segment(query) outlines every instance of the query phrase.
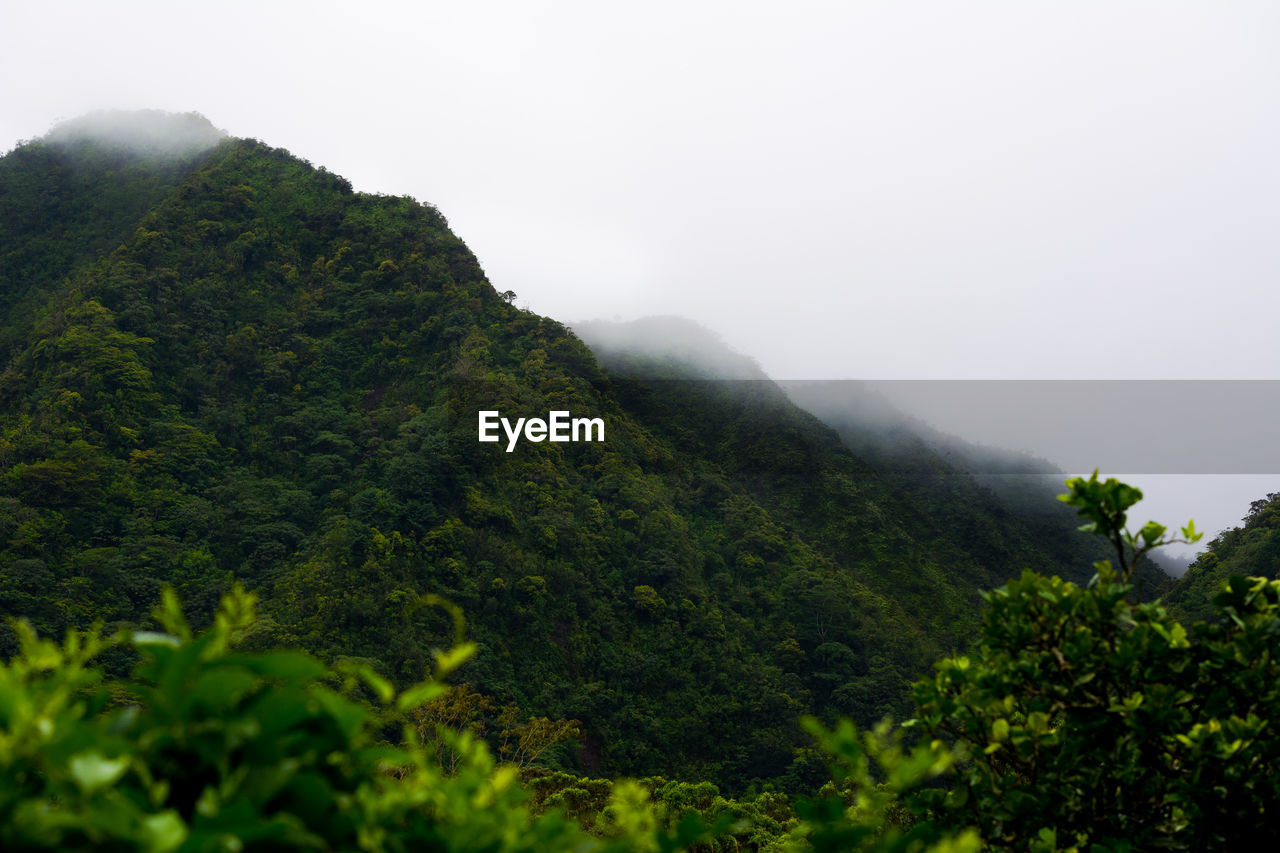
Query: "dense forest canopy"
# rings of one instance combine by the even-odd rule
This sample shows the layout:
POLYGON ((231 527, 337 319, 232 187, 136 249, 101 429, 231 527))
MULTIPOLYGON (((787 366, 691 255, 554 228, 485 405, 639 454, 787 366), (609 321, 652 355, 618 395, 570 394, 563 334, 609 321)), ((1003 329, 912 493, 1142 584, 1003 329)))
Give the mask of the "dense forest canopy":
MULTIPOLYGON (((1004 495, 918 437, 869 434, 838 407, 812 415, 740 357, 705 342, 682 354, 623 343, 594 352, 563 324, 514 307, 434 207, 409 198, 357 194, 346 180, 259 141, 227 138, 198 116, 139 115, 74 122, 0 157, 0 607, 46 637, 103 626, 129 640, 50 651, 21 627, 0 634, 13 686, 63 695, 59 674, 47 683, 39 655, 100 679, 134 679, 121 689, 160 698, 169 642, 227 651, 230 629, 245 656, 213 667, 254 696, 272 696, 276 648, 305 650, 278 676, 309 697, 313 680, 360 673, 356 704, 405 691, 411 696, 382 726, 452 724, 515 763, 593 777, 663 777, 742 796, 761 820, 773 798, 814 791, 830 775, 801 719, 859 776, 859 749, 896 761, 890 740, 851 748, 837 720, 868 726, 912 713, 909 688, 938 658, 965 653, 992 623, 983 610, 986 591, 1000 587, 1076 603, 1101 557, 1042 488, 1004 495), (477 411, 539 417, 557 409, 604 420, 606 442, 522 444, 513 451, 477 442, 477 411), (456 686, 413 692, 444 660, 456 686), (743 372, 733 381, 707 381, 699 357, 743 372), (152 612, 168 589, 202 637, 181 626, 176 603, 152 612), (435 653, 457 646, 465 617, 467 653, 442 659, 435 653), (256 595, 257 620, 227 614, 256 595)), ((1218 541, 1214 559, 1240 569, 1266 557, 1270 502, 1255 509, 1254 532, 1218 541)), ((68 751, 73 784, 96 797, 100 778, 124 779, 117 756, 68 751)), ((189 839, 190 804, 146 817, 138 838, 189 839)), ((1220 585, 1205 563, 1179 586, 1179 606, 1208 608, 1220 585)), ((1128 606, 1169 630, 1156 605, 1135 605, 1125 576, 1105 618, 1130 619, 1128 606)), ((355 712, 323 699, 346 746, 364 744, 355 712)), ((474 757, 477 785, 486 785, 485 747, 464 744, 449 755, 474 757)), ((964 820, 945 830, 964 840, 974 825, 996 840, 1004 826, 964 820)), ((342 784, 360 787, 372 758, 342 784)), ((109 712, 110 690, 92 709, 109 712)))
POLYGON ((818 794, 727 799, 712 784, 579 778, 526 766, 535 720, 519 736, 519 749, 497 767, 474 720, 437 711, 477 704, 474 691, 441 683, 476 653, 457 608, 429 595, 421 603, 442 608, 455 619, 454 646, 436 653, 428 680, 400 691, 364 663, 346 660, 331 670, 301 652, 239 650, 254 628, 255 599, 236 584, 206 632, 192 632, 171 590, 153 613, 160 631, 70 632, 62 645, 39 639, 26 622, 15 623, 21 651, 0 668, 0 837, 7 849, 113 848, 151 851, 298 848, 384 850, 719 850, 971 853, 980 849, 1045 851, 1257 848, 1269 840, 1280 790, 1265 769, 1280 757, 1280 743, 1268 729, 1280 707, 1280 582, 1234 577, 1213 603, 1218 619, 1184 628, 1156 603, 1135 604, 1132 571, 1141 554, 1175 539, 1153 521, 1134 533, 1124 523, 1139 490, 1098 478, 1070 480, 1065 497, 1116 552, 1086 588, 1031 572, 991 593, 974 655, 949 658, 915 688, 916 717, 895 730, 888 721, 861 734, 846 719, 830 730, 811 717, 804 721, 831 776, 818 794), (105 680, 98 661, 112 648, 127 648, 140 659, 129 679, 105 680), (401 745, 394 749, 377 733, 403 723, 401 745))
POLYGON ((1280 578, 1280 493, 1272 493, 1252 502, 1241 526, 1220 533, 1192 564, 1188 571, 1169 592, 1166 602, 1175 616, 1185 622, 1208 620, 1213 614, 1211 603, 1218 590, 1233 576, 1260 576, 1272 579, 1280 578))
POLYGON ((565 326, 510 305, 436 209, 410 199, 356 194, 346 181, 257 141, 221 138, 197 117, 145 115, 136 126, 73 124, 0 160, 0 199, 21 227, 4 233, 6 313, 7 362, 0 377, 0 497, 6 509, 0 535, 3 607, 54 633, 94 622, 142 624, 162 585, 173 585, 199 622, 236 579, 261 594, 266 617, 256 641, 304 647, 330 659, 361 658, 401 685, 418 678, 444 623, 405 604, 424 591, 446 595, 468 613, 483 653, 463 674, 482 694, 549 718, 582 721, 581 749, 561 754, 567 766, 599 772, 688 774, 738 788, 804 774, 799 714, 850 715, 866 724, 905 708, 906 686, 938 655, 964 646, 976 623, 979 593, 1028 567, 1051 571, 1055 561, 1022 521, 937 489, 928 498, 883 476, 770 384, 717 388, 610 373, 565 326), (476 443, 475 412, 481 408, 530 415, 561 409, 605 419, 609 438, 603 444, 526 445, 510 455, 476 443))

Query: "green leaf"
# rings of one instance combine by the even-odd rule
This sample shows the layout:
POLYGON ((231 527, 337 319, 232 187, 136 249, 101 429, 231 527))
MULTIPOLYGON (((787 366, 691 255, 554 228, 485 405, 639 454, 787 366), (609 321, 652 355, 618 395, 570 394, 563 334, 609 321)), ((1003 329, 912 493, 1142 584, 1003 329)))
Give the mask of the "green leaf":
POLYGON ((359 706, 354 704, 338 694, 326 688, 312 687, 312 694, 320 703, 323 708, 331 715, 349 740, 353 739, 368 716, 368 712, 359 706))
POLYGON ((420 706, 444 694, 447 690, 446 686, 433 682, 426 682, 414 686, 403 692, 396 701, 396 710, 405 711, 420 706))
POLYGON ((373 690, 380 702, 385 703, 390 702, 394 695, 394 688, 390 682, 375 672, 368 666, 362 665, 356 668, 356 672, 369 688, 373 690))
POLYGON ((464 642, 445 652, 436 652, 437 677, 443 678, 455 670, 475 655, 478 649, 475 642, 464 642))
POLYGON ((152 853, 169 853, 181 846, 188 836, 189 830, 176 811, 169 810, 144 818, 142 822, 146 849, 152 853))
POLYGON ((1157 543, 1167 529, 1164 525, 1160 525, 1154 521, 1149 521, 1139 532, 1145 545, 1150 548, 1157 543))
POLYGON ((128 758, 109 759, 98 750, 90 750, 73 756, 69 763, 70 774, 77 784, 86 792, 91 792, 114 784, 124 774, 128 767, 128 758))
POLYGON ((242 669, 220 667, 201 673, 190 690, 189 701, 216 708, 229 708, 248 690, 259 681, 254 675, 242 669))
POLYGON ((182 641, 177 637, 173 635, 159 632, 145 631, 134 631, 131 638, 133 644, 138 646, 159 645, 163 646, 176 647, 180 645, 182 641))

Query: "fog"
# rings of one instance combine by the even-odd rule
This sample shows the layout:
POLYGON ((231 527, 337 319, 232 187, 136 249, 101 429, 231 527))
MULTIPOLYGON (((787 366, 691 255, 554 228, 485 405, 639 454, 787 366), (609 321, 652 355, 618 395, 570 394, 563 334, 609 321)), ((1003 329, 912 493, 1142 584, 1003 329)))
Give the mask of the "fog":
POLYGON ((768 380, 767 376, 755 360, 733 350, 713 331, 686 318, 675 316, 655 316, 624 322, 597 320, 573 322, 572 329, 606 365, 634 361, 635 371, 646 378, 693 378, 720 381, 747 381, 768 380))
MULTIPOLYGON (((962 470, 986 482, 1012 477, 1030 477, 1060 487, 1067 476, 1087 476, 1096 470, 1141 487, 1145 497, 1131 520, 1134 530, 1150 519, 1175 529, 1194 519, 1208 537, 1198 546, 1175 544, 1164 553, 1183 566, 1217 534, 1238 525, 1253 501, 1280 488, 1280 445, 1274 441, 1275 424, 1280 422, 1280 381, 1073 380, 775 380, 792 401, 831 425, 853 424, 870 435, 883 465, 919 464, 912 448, 918 438, 962 470), (906 455, 894 456, 895 445, 906 455)), ((574 330, 608 366, 648 378, 746 382, 772 381, 754 360, 732 350, 715 332, 687 319, 667 316, 624 322, 595 321, 572 324, 574 330)))
POLYGON ((44 132, 58 119, 105 107, 198 110, 234 135, 260 137, 349 178, 361 190, 413 195, 440 207, 501 290, 514 290, 529 308, 566 320, 680 314, 708 324, 778 378, 1276 378, 1280 368, 1271 319, 1280 264, 1280 108, 1280 6, 1269 2, 947 2, 649 3, 625 8, 596 3, 232 3, 10 3, 0 41, 0 71, 15 84, 0 91, 0 148, 44 132))
POLYGON ((123 111, 119 110, 100 110, 58 123, 42 138, 56 145, 72 145, 89 140, 103 147, 124 149, 140 155, 163 158, 188 156, 207 150, 226 137, 226 133, 213 126, 207 118, 194 113, 177 116, 158 110, 123 111))
MULTIPOLYGON (((891 0, 841 3, 653 2, 625 7, 589 2, 231 3, 11 3, 0 36, 0 98, 0 150, 44 133, 60 119, 109 108, 199 111, 233 135, 263 138, 350 179, 358 190, 413 195, 438 206, 477 255, 497 289, 517 292, 517 303, 565 321, 678 314, 706 325, 776 378, 894 380, 1280 379, 1280 350, 1274 343, 1280 260, 1280 6, 1266 0, 1084 0, 1068 4, 891 0)), ((1219 495, 1217 518, 1239 520, 1252 500, 1278 487, 1251 481, 1232 493, 1199 483, 1162 517, 1203 516, 1206 495, 1219 495)))

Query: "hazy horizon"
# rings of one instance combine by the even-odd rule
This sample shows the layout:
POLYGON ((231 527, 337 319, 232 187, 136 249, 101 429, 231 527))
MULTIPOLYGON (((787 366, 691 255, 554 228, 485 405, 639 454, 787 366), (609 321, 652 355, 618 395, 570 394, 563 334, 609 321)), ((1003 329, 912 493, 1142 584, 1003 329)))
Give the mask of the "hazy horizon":
MULTIPOLYGON (((439 206, 499 290, 515 290, 518 304, 564 321, 676 314, 704 323, 778 379, 1278 379, 1280 352, 1273 342, 1280 262, 1280 51, 1280 7, 1264 2, 1083 2, 1066 5, 928 2, 651 4, 626 10, 592 3, 369 3, 357 13, 338 3, 237 3, 210 6, 150 2, 17 4, 0 39, 0 71, 24 84, 0 91, 0 150, 45 133, 59 120, 102 108, 198 111, 233 135, 261 138, 346 177, 360 190, 412 196, 439 206)), ((1214 518, 1241 517, 1252 482, 1215 498, 1214 518)))

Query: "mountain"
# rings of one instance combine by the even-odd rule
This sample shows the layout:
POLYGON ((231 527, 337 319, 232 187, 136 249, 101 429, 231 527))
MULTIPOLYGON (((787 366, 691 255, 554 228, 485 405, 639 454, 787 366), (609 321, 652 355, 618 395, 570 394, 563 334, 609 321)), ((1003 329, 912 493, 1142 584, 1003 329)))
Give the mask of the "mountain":
POLYGON ((116 248, 155 204, 171 193, 200 160, 225 135, 203 117, 195 114, 176 116, 154 111, 136 113, 102 112, 59 124, 45 138, 21 145, 0 161, 0 292, 0 316, 8 317, 0 330, 0 356, 7 358, 16 342, 31 331, 23 321, 47 301, 54 287, 76 266, 116 248))
MULTIPOLYGON (((1048 461, 1020 452, 977 444, 950 434, 897 409, 873 383, 837 381, 792 381, 780 383, 791 400, 837 430, 845 444, 874 467, 915 505, 959 527, 969 526, 975 539, 995 521, 1007 522, 1021 528, 1031 549, 1047 562, 1028 561, 1029 566, 1082 584, 1093 575, 1093 563, 1115 555, 1100 539, 1078 535, 1079 520, 1074 511, 1057 500, 1068 475, 1048 461)), ((1143 598, 1154 598, 1169 587, 1172 566, 1157 552, 1147 556, 1135 571, 1135 582, 1143 598)))
POLYGON ((219 596, 237 579, 259 594, 265 614, 249 646, 297 645, 333 660, 362 661, 400 685, 419 680, 433 650, 453 644, 457 622, 432 594, 458 606, 481 653, 459 673, 490 707, 583 723, 579 749, 556 759, 565 767, 595 773, 709 778, 731 789, 810 782, 815 764, 797 720, 804 713, 871 721, 905 710, 906 685, 941 654, 966 647, 977 621, 981 592, 1030 566, 1055 568, 1025 528, 991 510, 975 536, 972 516, 936 513, 852 451, 838 434, 764 380, 722 386, 679 378, 656 382, 607 369, 564 324, 513 307, 435 208, 408 198, 357 194, 346 180, 255 140, 226 138, 200 117, 144 113, 75 122, 0 158, 0 259, 0 604, 48 633, 93 623, 148 625, 162 586, 173 585, 197 621, 210 619, 219 596), (517 420, 562 411, 603 422, 603 442, 478 441, 481 411, 517 420))
POLYGON ((768 381, 769 377, 754 360, 733 350, 707 328, 686 318, 670 315, 647 317, 625 322, 594 320, 573 322, 572 329, 591 349, 598 359, 614 373, 654 379, 729 381, 768 381))
POLYGON ((1280 493, 1272 493, 1253 502, 1241 526, 1219 534, 1189 567, 1187 571, 1172 587, 1166 597, 1166 603, 1172 613, 1183 623, 1213 620, 1214 616, 1212 602, 1232 576, 1259 576, 1271 579, 1280 578, 1280 493))
MULTIPOLYGON (((778 392, 834 430, 845 447, 874 470, 879 481, 916 515, 925 515, 982 565, 1006 567, 1024 566, 1086 584, 1093 574, 1093 562, 1111 557, 1105 542, 1079 535, 1075 512, 1057 500, 1067 475, 1047 461, 1016 452, 978 445, 944 432, 896 408, 873 382, 842 380, 771 380, 754 361, 732 350, 711 331, 691 321, 675 317, 651 317, 629 322, 588 321, 572 325, 610 372, 659 385, 679 378, 718 394, 736 386, 745 393, 778 392)), ((1170 578, 1151 557, 1138 568, 1137 577, 1143 597, 1152 598, 1168 586, 1170 578)))

